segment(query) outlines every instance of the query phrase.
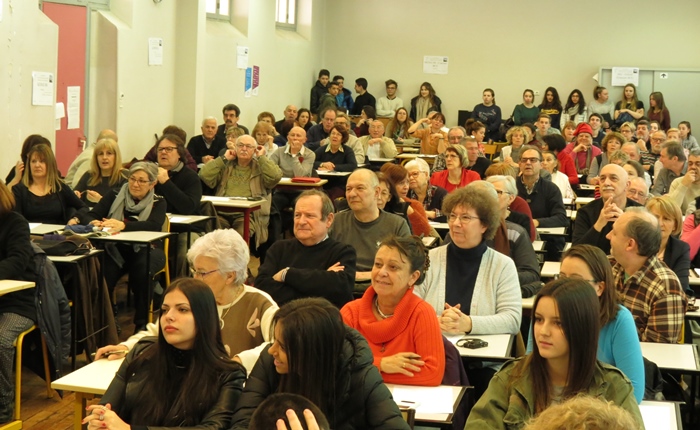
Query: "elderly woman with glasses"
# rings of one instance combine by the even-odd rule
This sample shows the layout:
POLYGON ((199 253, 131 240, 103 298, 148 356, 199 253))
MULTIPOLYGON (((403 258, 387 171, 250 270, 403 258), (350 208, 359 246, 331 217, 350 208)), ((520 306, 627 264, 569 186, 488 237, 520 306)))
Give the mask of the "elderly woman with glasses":
MULTIPOLYGON (((432 249, 429 253, 431 266, 423 283, 415 287, 415 293, 434 308, 443 332, 455 334, 517 334, 520 328, 522 309, 522 301, 516 266, 510 258, 487 246, 487 240, 493 239, 501 223, 501 216, 496 194, 481 187, 468 186, 450 193, 444 200, 443 211, 447 216, 451 240, 449 244, 432 249)), ((474 363, 468 370, 469 381, 475 384, 478 393, 484 390, 495 370, 489 362, 483 369, 481 363, 474 363)))
MULTIPOLYGON (((161 231, 166 217, 166 202, 154 193, 159 168, 152 162, 135 162, 129 170, 127 183, 122 186, 119 191, 113 191, 103 197, 91 211, 84 215, 80 216, 81 224, 87 223, 112 233, 124 231, 161 231)), ((125 273, 129 274, 129 289, 134 292, 134 303, 135 311, 134 322, 137 332, 147 324, 149 300, 151 293, 153 275, 163 267, 165 260, 163 250, 157 247, 151 250, 148 258, 145 247, 131 243, 118 242, 109 244, 107 250, 109 257, 105 257, 104 276, 111 295, 120 277, 125 273), (144 279, 148 263, 148 276, 144 279)))
POLYGON ((409 186, 408 197, 421 203, 425 210, 428 218, 437 222, 445 222, 446 219, 441 210, 443 200, 448 192, 443 188, 429 183, 430 175, 430 168, 426 161, 419 158, 417 158, 406 163, 405 168, 408 172, 409 186))
MULTIPOLYGON (((277 305, 267 293, 245 284, 249 259, 249 250, 247 244, 235 230, 229 229, 212 231, 197 239, 188 252, 187 256, 190 263, 190 269, 193 277, 202 280, 212 291, 216 300, 219 321, 223 342, 230 356, 242 363, 249 373, 261 352, 256 348, 271 340, 271 333, 270 329, 273 316, 278 309, 277 305)), ((121 351, 128 353, 140 339, 146 336, 157 336, 159 329, 158 324, 148 324, 146 330, 136 333, 127 340, 118 345, 105 346, 97 351, 96 360, 107 352, 121 351)), ((121 358, 122 354, 112 354, 107 358, 114 359, 121 358)))
MULTIPOLYGON (((199 172, 200 179, 208 186, 216 189, 216 196, 223 196, 249 197, 261 200, 261 208, 253 213, 250 225, 251 233, 255 235, 255 241, 257 249, 268 240, 268 226, 270 217, 271 199, 271 191, 282 178, 282 172, 279 166, 268 158, 265 148, 258 145, 254 138, 248 135, 244 135, 237 138, 234 148, 228 148, 223 155, 206 164, 199 172)), ((242 236, 243 232, 243 213, 233 213, 223 216, 224 225, 234 227, 242 236)))
POLYGON ((430 180, 430 184, 444 188, 448 193, 465 186, 474 181, 482 179, 478 173, 465 167, 469 162, 466 150, 461 145, 454 145, 445 149, 446 170, 433 173, 430 180))

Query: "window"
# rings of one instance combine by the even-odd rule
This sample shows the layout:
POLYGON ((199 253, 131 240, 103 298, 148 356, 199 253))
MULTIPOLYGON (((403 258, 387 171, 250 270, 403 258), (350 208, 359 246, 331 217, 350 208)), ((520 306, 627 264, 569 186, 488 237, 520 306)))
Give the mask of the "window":
POLYGON ((278 28, 282 28, 287 29, 296 30, 296 0, 277 0, 276 17, 276 24, 278 28))
POLYGON ((217 19, 229 21, 230 19, 230 12, 231 0, 206 0, 206 8, 207 18, 213 19, 217 19))

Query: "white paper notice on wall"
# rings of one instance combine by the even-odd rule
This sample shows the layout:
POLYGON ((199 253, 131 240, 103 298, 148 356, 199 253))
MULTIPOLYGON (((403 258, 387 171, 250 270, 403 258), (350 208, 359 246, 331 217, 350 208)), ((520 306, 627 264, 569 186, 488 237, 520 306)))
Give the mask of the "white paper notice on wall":
POLYGON ((50 72, 36 72, 32 72, 32 105, 39 106, 54 106, 54 74, 50 72))
POLYGON ((67 129, 76 129, 80 128, 80 106, 81 104, 80 97, 81 90, 80 86, 67 86, 67 129))
POLYGON ((63 102, 57 102, 55 106, 55 130, 60 130, 61 128, 61 119, 65 117, 66 115, 65 110, 65 106, 63 102))
POLYGON ((423 73, 432 74, 448 74, 448 57, 444 56, 424 56, 423 65, 423 73))
POLYGON ((237 46, 237 68, 240 69, 244 69, 248 68, 248 66, 249 48, 244 46, 237 46))
POLYGON ((148 38, 148 62, 149 66, 159 65, 163 64, 163 38, 148 38))
POLYGON ((611 86, 624 86, 631 83, 638 87, 639 83, 639 68, 627 67, 613 67, 612 69, 611 86))

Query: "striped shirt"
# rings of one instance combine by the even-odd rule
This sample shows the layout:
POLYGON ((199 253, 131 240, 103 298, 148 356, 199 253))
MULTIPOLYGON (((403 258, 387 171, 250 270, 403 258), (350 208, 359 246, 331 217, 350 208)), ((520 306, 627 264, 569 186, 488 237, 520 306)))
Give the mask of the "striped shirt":
POLYGON ((652 256, 646 262, 635 274, 625 279, 624 268, 611 257, 609 257, 612 266, 615 288, 622 297, 622 303, 633 315, 640 341, 644 342, 679 343, 687 302, 687 298, 675 273, 656 257, 652 256))

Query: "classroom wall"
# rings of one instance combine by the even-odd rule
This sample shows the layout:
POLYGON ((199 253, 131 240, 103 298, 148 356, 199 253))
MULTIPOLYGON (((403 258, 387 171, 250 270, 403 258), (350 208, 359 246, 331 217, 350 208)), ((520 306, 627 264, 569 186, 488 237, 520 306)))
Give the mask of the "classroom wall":
POLYGON ((54 130, 54 106, 32 106, 32 71, 57 73, 58 27, 38 9, 36 2, 26 1, 2 1, 2 19, 0 23, 0 57, 2 61, 0 68, 0 142, 2 154, 0 158, 0 177, 3 181, 9 171, 18 161, 23 140, 30 134, 36 133, 49 137, 53 142, 54 130))
MULTIPOLYGON (((369 80, 369 92, 378 97, 385 95, 384 80, 392 78, 399 82, 399 95, 407 107, 423 81, 431 81, 442 101, 448 125, 455 124, 459 109, 471 109, 480 102, 483 89, 489 87, 495 90, 497 104, 501 107, 504 117, 508 117, 516 104, 521 103, 523 89, 530 88, 541 93, 535 100, 538 105, 548 85, 557 88, 564 102, 573 88, 580 88, 588 102, 596 83, 592 78, 602 66, 700 68, 700 51, 696 46, 700 36, 697 18, 700 14, 700 3, 696 0, 679 0, 662 3, 651 0, 639 0, 633 3, 604 0, 590 0, 586 2, 565 2, 557 0, 478 2, 471 0, 406 0, 400 1, 356 0, 351 2, 329 1, 325 17, 327 31, 323 65, 332 73, 345 75, 347 88, 353 89, 355 78, 362 76, 369 80), (449 56, 449 71, 447 75, 423 74, 422 63, 424 55, 449 56)), ((621 89, 610 90, 612 100, 618 100, 621 89)), ((642 97, 648 104, 648 93, 642 97)), ((665 101, 672 107, 672 100, 665 101)))

